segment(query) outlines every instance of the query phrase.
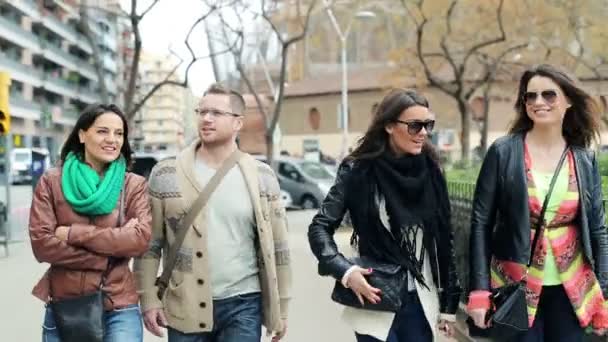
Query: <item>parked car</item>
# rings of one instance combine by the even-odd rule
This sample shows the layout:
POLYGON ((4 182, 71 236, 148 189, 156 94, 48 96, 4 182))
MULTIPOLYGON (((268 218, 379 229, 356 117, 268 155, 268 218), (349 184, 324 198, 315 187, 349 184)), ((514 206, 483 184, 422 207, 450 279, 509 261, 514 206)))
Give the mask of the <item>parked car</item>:
POLYGON ((293 208, 293 202, 291 197, 289 193, 283 190, 281 190, 281 202, 284 208, 289 209, 293 208))
POLYGON ((32 182, 32 167, 35 166, 37 170, 47 170, 50 166, 50 154, 47 148, 13 148, 10 153, 10 182, 13 184, 26 184, 32 182), (38 156, 42 156, 42 161, 35 161, 34 153, 38 156))
MULTIPOLYGON (((298 206, 304 209, 314 209, 319 207, 321 202, 323 201, 334 181, 335 175, 328 170, 324 164, 318 162, 284 156, 280 156, 277 160, 277 175, 281 189, 289 193, 293 201, 294 206, 298 206)), ((259 160, 266 162, 266 157, 261 155, 254 156, 259 160)))
POLYGON ((133 163, 131 171, 147 179, 148 178, 153 167, 160 161, 169 157, 170 155, 157 152, 153 153, 147 152, 136 152, 133 157, 133 163))

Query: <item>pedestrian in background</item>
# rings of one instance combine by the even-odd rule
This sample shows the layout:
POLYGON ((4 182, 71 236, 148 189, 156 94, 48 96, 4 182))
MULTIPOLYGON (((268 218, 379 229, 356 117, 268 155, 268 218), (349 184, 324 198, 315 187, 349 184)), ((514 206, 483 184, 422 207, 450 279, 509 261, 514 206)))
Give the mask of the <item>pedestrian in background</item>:
POLYGON ((525 70, 520 80, 515 106, 517 117, 508 135, 499 139, 488 149, 478 178, 473 206, 470 241, 470 290, 468 311, 474 322, 479 328, 486 328, 486 317, 491 305, 490 290, 519 281, 526 275, 526 299, 529 330, 515 337, 512 341, 583 341, 585 327, 594 327, 596 334, 603 334, 608 325, 608 313, 604 299, 608 289, 608 234, 606 230, 600 178, 597 162, 593 152, 588 150, 594 138, 599 136, 599 115, 597 103, 581 88, 573 77, 551 65, 541 65, 525 70), (535 250, 531 251, 535 234, 539 234, 535 250), (547 203, 543 218, 542 209, 547 195, 547 203), (525 270, 530 258, 530 270, 525 270))
POLYGON ((411 90, 395 89, 382 100, 370 126, 359 144, 340 166, 336 180, 309 228, 308 237, 313 252, 319 262, 319 274, 333 276, 337 281, 332 298, 345 306, 343 317, 355 332, 357 341, 421 342, 432 341, 440 329, 446 336, 452 336, 460 291, 457 280, 447 187, 438 162, 432 158, 427 138, 435 123, 427 101, 423 96, 411 90), (359 258, 348 259, 338 250, 333 236, 348 210, 354 227, 351 243, 358 248, 359 258))
POLYGON ((278 180, 269 166, 238 150, 235 140, 242 126, 245 103, 242 96, 235 91, 219 85, 212 85, 204 94, 196 111, 199 139, 179 154, 176 159, 162 161, 154 167, 149 179, 153 218, 153 240, 147 253, 135 262, 146 328, 158 337, 163 335, 162 328, 168 327, 169 342, 259 342, 261 338, 261 326, 274 333, 273 342, 280 340, 286 333, 291 274, 285 209, 282 205, 278 180), (156 281, 162 255, 163 275, 156 281))
POLYGON ((117 106, 96 104, 88 107, 82 113, 68 137, 61 152, 60 165, 45 172, 35 190, 30 210, 29 229, 33 253, 38 261, 50 263, 50 268, 34 289, 33 294, 47 303, 43 326, 43 341, 79 341, 79 326, 61 326, 69 318, 54 310, 54 303, 63 303, 81 298, 102 289, 104 294, 96 306, 72 307, 72 314, 79 316, 82 322, 94 324, 85 320, 95 309, 102 314, 103 342, 130 342, 143 340, 143 332, 137 292, 133 276, 129 268, 131 258, 142 254, 147 249, 151 233, 151 214, 145 179, 127 171, 131 158, 127 121, 117 106))

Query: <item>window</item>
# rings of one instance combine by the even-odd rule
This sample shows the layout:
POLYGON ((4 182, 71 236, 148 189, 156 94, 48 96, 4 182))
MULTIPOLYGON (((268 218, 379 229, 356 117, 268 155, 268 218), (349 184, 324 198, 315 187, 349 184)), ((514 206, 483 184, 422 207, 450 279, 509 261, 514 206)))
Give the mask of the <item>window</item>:
POLYGON ((294 166, 288 163, 282 162, 280 162, 279 165, 278 172, 281 176, 297 181, 302 177, 294 166))
POLYGON ((300 164, 301 168, 304 173, 312 178, 321 180, 322 179, 328 179, 330 180, 334 178, 329 172, 322 164, 314 162, 305 161, 300 164))

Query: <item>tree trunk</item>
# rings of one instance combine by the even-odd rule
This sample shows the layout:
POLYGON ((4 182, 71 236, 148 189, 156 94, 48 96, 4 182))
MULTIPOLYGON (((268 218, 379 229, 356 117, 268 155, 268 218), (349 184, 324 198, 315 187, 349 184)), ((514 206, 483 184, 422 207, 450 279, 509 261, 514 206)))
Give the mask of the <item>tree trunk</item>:
POLYGON ((491 87, 492 83, 491 82, 486 85, 483 96, 484 101, 483 114, 483 119, 481 135, 481 146, 480 157, 483 158, 487 152, 488 142, 489 121, 490 103, 490 95, 491 87))
POLYGON ((469 160, 470 142, 470 114, 466 102, 462 99, 458 99, 458 108, 460 113, 461 119, 461 133, 460 137, 461 141, 461 159, 466 162, 470 161, 469 160))
POLYGON ((274 145, 273 132, 269 131, 266 131, 265 135, 266 149, 266 156, 268 163, 276 173, 277 167, 276 162, 274 159, 274 150, 275 146, 274 145))

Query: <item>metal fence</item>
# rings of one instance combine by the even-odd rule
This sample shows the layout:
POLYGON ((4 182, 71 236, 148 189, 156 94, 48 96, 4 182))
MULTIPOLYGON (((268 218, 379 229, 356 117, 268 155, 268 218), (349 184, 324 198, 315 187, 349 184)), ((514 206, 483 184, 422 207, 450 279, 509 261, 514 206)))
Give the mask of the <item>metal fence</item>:
POLYGON ((448 190, 451 207, 452 226, 454 231, 454 239, 456 263, 458 273, 460 277, 461 285, 466 288, 468 285, 468 267, 470 226, 471 212, 473 199, 475 188, 475 184, 471 182, 448 181, 448 190))
MULTIPOLYGON (((468 284, 469 245, 470 225, 472 206, 475 188, 475 183, 471 182, 449 181, 447 183, 451 207, 452 220, 452 224, 454 231, 454 236, 456 263, 462 286, 466 288, 468 284)), ((603 199, 604 208, 606 208, 606 203, 608 203, 608 199, 603 199)))

